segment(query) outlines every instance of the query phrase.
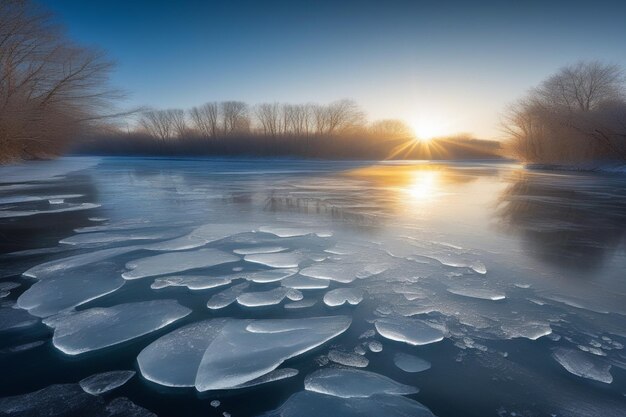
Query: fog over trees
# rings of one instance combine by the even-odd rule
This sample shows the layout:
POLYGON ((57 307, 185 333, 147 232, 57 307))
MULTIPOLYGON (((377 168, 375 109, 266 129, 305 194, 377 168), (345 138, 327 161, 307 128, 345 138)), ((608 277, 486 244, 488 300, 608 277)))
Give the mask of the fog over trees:
POLYGON ((514 156, 525 161, 537 163, 571 163, 608 160, 626 162, 626 79, 623 70, 618 66, 593 61, 578 63, 564 67, 557 73, 551 76, 512 106, 505 115, 503 126, 509 140, 508 144, 514 156))
POLYGON ((25 0, 1 0, 0 5, 0 162, 14 159, 31 158, 58 154, 75 137, 112 114, 114 101, 120 97, 119 93, 108 86, 108 78, 113 66, 101 51, 81 47, 68 40, 60 28, 52 23, 51 16, 33 2, 25 0))

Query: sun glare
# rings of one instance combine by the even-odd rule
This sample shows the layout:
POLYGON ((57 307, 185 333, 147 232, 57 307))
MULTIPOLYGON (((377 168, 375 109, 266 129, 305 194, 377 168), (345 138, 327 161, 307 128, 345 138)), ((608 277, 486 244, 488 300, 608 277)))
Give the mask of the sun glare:
POLYGON ((448 133, 447 130, 447 123, 441 119, 432 116, 430 117, 419 117, 413 120, 409 123, 417 139, 421 141, 429 141, 437 137, 443 136, 448 133))

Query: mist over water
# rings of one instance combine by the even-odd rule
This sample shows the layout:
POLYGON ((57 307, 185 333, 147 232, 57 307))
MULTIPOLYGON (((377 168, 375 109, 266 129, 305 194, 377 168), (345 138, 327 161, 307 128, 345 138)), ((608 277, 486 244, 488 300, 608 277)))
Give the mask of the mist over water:
MULTIPOLYGON (((531 171, 503 162, 351 162, 283 160, 228 160, 112 158, 66 158, 0 172, 0 335, 1 397, 23 394, 58 384, 73 384, 100 372, 131 370, 137 372, 110 375, 106 381, 119 386, 104 394, 108 400, 122 396, 160 416, 207 416, 304 415, 317 403, 317 414, 359 409, 364 414, 462 416, 623 416, 626 412, 626 315, 625 294, 626 179, 622 176, 531 171)), ((89 390, 100 390, 97 379, 88 381, 89 390)))

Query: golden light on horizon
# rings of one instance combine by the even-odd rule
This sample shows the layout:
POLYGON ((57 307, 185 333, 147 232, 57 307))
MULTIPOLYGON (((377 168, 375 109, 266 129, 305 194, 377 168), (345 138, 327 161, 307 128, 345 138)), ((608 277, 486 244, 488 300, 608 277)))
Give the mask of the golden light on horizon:
POLYGON ((416 139, 424 142, 428 142, 434 138, 443 136, 450 134, 449 129, 449 123, 443 118, 432 115, 420 116, 408 121, 408 123, 415 135, 416 139))

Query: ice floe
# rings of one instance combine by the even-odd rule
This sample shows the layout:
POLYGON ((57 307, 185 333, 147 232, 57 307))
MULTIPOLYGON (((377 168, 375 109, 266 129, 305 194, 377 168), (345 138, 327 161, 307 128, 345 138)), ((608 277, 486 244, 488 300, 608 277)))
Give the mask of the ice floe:
POLYGON ((392 340, 406 343, 412 345, 425 345, 443 340, 444 336, 442 331, 431 326, 420 320, 406 318, 397 317, 393 318, 384 318, 375 320, 375 326, 378 333, 385 338, 392 340))
POLYGON ((366 368, 369 364, 369 360, 361 355, 339 351, 339 350, 334 349, 330 350, 327 356, 329 360, 333 362, 341 365, 360 368, 366 368))
POLYGON ((498 291, 487 289, 467 287, 451 287, 446 290, 453 294, 471 298, 475 298, 480 299, 496 301, 505 299, 506 297, 504 293, 498 291))
POLYGON ((609 384, 614 380, 610 372, 611 365, 599 358, 595 357, 576 349, 566 348, 556 348, 553 352, 553 356, 559 364, 569 372, 577 376, 609 384))
POLYGON ((350 318, 343 316, 332 316, 298 319, 257 320, 215 319, 192 324, 176 330, 158 339, 143 350, 137 358, 142 375, 147 379, 162 385, 183 387, 195 386, 198 391, 217 390, 235 388, 268 374, 289 358, 300 355, 321 345, 347 330, 351 322, 350 318))
POLYGON ((348 369, 320 369, 309 375, 304 379, 305 390, 344 398, 363 398, 378 394, 405 395, 414 394, 420 391, 415 387, 399 383, 385 376, 372 372, 362 370, 348 369))
POLYGON ((331 307, 340 306, 346 303, 352 305, 356 305, 360 303, 363 299, 364 295, 364 291, 358 288, 338 288, 328 292, 324 295, 323 300, 325 304, 331 307))
POLYGON ((278 287, 271 290, 258 292, 243 293, 237 297, 238 304, 247 307, 258 307, 274 305, 281 303, 286 297, 293 301, 301 300, 303 296, 301 292, 297 290, 284 287, 278 287))
POLYGON ((211 267, 226 263, 235 262, 239 261, 239 258, 228 253, 214 249, 200 249, 193 251, 185 252, 167 253, 139 259, 134 261, 128 262, 125 266, 131 270, 122 274, 123 278, 129 280, 152 276, 162 275, 186 271, 187 270, 211 267))
POLYGON ((288 250, 288 248, 279 246, 262 246, 258 247, 242 248, 233 250, 234 253, 240 255, 264 254, 282 252, 288 250))
POLYGON ((323 289, 328 288, 330 281, 325 279, 321 279, 308 277, 300 275, 295 275, 285 279, 281 281, 281 285, 291 288, 298 289, 323 289))
POLYGON ((46 317, 80 305, 113 292, 123 286, 125 281, 119 275, 118 267, 114 264, 106 262, 102 262, 90 268, 77 268, 51 275, 44 279, 35 283, 17 299, 17 305, 21 308, 28 310, 30 314, 40 317, 46 317))
POLYGON ((83 390, 89 394, 98 395, 111 391, 123 385, 131 379, 135 375, 135 371, 125 370, 120 371, 112 371, 96 374, 86 378, 80 381, 79 384, 83 390))
POLYGON ((296 274, 298 270, 294 268, 280 268, 278 269, 266 270, 247 273, 242 274, 241 276, 246 279, 253 282, 260 283, 267 283, 279 281, 292 276, 296 274))
POLYGON ((414 373, 421 372, 427 370, 431 368, 431 363, 423 359, 416 356, 400 352, 399 352, 394 355, 393 361, 395 365, 400 369, 406 372, 410 373, 414 373))
POLYGON ((44 323, 55 330, 52 339, 54 347, 69 355, 76 355, 101 349, 125 342, 160 329, 190 314, 191 310, 179 304, 173 300, 155 300, 122 304, 105 308, 93 308, 70 314, 62 314, 45 319, 44 323))
POLYGON ((243 259, 248 262, 260 264, 273 268, 296 268, 308 258, 301 251, 293 251, 289 252, 266 253, 246 255, 243 259))
POLYGON ((212 296, 207 303, 207 307, 214 310, 224 308, 236 301, 238 296, 246 291, 250 285, 247 281, 243 283, 237 284, 218 293, 212 296))
POLYGON ((188 276, 169 276, 158 278, 151 284, 151 289, 161 289, 169 287, 185 287, 191 290, 202 290, 214 288, 230 284, 232 281, 232 276, 220 276, 190 275, 188 276))
POLYGON ((325 261, 302 269, 299 274, 314 278, 330 280, 343 283, 349 283, 358 278, 364 278, 384 272, 389 266, 385 264, 373 264, 353 263, 346 261, 325 261))

